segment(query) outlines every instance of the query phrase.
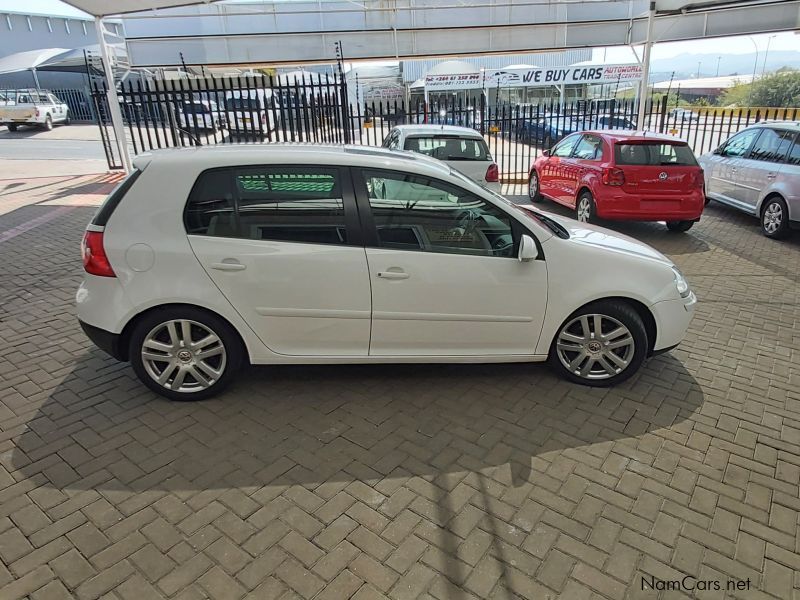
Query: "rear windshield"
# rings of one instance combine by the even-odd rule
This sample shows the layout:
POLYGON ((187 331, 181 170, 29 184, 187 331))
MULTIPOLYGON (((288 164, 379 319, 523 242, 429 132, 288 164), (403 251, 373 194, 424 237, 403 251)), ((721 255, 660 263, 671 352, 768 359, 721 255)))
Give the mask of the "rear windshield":
POLYGON ((423 154, 445 161, 491 161, 491 156, 484 140, 476 138, 463 138, 456 136, 436 135, 438 136, 414 136, 406 139, 404 149, 423 154))
POLYGON ((691 149, 685 144, 653 142, 654 143, 637 143, 631 144, 621 143, 615 144, 615 161, 617 165, 668 166, 668 165, 697 166, 697 162, 691 149))
POLYGON ((139 169, 135 170, 115 188, 105 200, 95 215, 91 222, 94 225, 101 226, 105 226, 116 208, 139 176, 141 172, 139 169))

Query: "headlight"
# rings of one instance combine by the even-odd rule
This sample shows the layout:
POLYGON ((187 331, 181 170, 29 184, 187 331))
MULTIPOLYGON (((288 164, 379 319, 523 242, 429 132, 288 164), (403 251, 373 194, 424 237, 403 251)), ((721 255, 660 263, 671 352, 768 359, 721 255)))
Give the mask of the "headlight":
POLYGON ((682 274, 676 267, 672 267, 675 282, 677 290, 682 298, 687 298, 690 294, 690 288, 688 282, 682 274))

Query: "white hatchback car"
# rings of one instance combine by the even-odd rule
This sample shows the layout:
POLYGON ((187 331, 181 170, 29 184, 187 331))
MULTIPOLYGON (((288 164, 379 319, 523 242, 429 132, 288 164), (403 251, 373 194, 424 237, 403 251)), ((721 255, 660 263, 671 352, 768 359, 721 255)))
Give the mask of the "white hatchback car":
POLYGON ((145 385, 171 399, 201 399, 222 390, 242 363, 533 362, 547 360, 568 379, 591 385, 610 385, 631 377, 649 355, 671 349, 683 339, 697 300, 682 275, 667 258, 641 242, 592 226, 518 207, 441 163, 418 155, 362 147, 271 144, 266 146, 237 145, 160 151, 140 155, 135 161, 136 171, 109 196, 87 228, 82 248, 86 276, 77 293, 78 316, 85 332, 101 348, 120 360, 129 360, 145 385))
POLYGON ((441 160, 483 186, 496 192, 500 192, 499 170, 482 135, 474 129, 465 127, 442 125, 424 124, 420 125, 402 125, 394 127, 385 138, 382 145, 387 149, 411 151, 441 160))

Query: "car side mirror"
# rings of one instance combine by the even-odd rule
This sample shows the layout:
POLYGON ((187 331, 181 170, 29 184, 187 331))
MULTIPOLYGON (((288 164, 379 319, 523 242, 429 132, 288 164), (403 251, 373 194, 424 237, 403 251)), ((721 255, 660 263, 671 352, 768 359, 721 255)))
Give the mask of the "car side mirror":
POLYGON ((528 235, 522 235, 520 242, 518 256, 519 262, 527 262, 536 259, 538 256, 538 249, 532 237, 528 235))
POLYGON ((723 147, 719 147, 714 150, 713 149, 713 154, 716 155, 722 155, 723 151, 723 147))
POLYGON ((546 149, 542 150, 542 155, 546 157, 548 157, 551 155, 551 151, 549 149, 546 149))

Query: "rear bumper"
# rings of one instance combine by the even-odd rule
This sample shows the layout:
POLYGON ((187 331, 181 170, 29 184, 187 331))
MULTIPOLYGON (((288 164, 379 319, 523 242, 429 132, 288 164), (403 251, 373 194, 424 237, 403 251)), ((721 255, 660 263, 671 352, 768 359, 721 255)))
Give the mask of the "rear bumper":
POLYGON ((119 335, 88 324, 79 319, 79 323, 85 334, 97 347, 116 359, 122 361, 127 361, 126 353, 121 347, 121 336, 119 335))
POLYGON ((703 193, 699 191, 679 198, 649 198, 631 194, 623 193, 616 194, 605 197, 601 195, 595 198, 598 217, 614 220, 649 221, 699 221, 705 206, 705 199, 703 193))

